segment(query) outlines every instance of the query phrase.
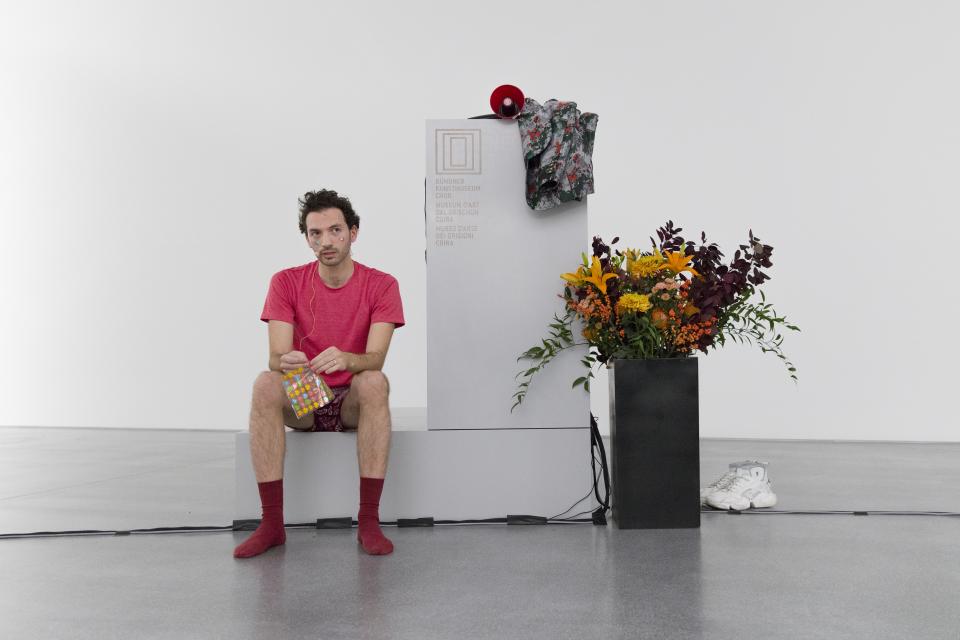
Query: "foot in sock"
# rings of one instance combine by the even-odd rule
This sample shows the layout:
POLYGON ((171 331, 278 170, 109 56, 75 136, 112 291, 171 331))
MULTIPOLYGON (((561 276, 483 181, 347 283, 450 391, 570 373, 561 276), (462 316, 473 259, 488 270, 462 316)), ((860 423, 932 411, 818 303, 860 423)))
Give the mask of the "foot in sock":
POLYGON ((245 541, 236 547, 234 551, 234 558, 247 558, 261 554, 273 546, 285 544, 285 533, 283 515, 283 481, 280 479, 275 481, 257 483, 261 499, 263 517, 257 530, 245 541))
POLYGON ((357 517, 359 522, 358 540, 364 550, 371 555, 384 555, 392 553, 394 548, 392 542, 384 536, 380 528, 378 518, 361 515, 357 517))
POLYGON ((360 490, 360 508, 358 516, 358 540, 365 551, 372 555, 384 555, 392 553, 394 549, 392 542, 382 534, 379 524, 379 502, 383 486, 383 479, 378 479, 361 477, 360 490))
POLYGON ((234 551, 234 557, 239 558, 247 558, 259 555, 274 546, 283 545, 285 542, 285 532, 282 520, 278 522, 274 521, 263 520, 255 532, 245 541, 236 547, 234 551))

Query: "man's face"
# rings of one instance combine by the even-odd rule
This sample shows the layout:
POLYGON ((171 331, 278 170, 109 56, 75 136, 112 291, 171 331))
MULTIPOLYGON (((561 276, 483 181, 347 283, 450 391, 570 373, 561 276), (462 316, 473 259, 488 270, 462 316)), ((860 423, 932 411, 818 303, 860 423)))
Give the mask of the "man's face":
POLYGON ((308 213, 305 219, 308 243, 322 264, 329 267, 334 267, 342 263, 350 254, 350 248, 357 236, 358 228, 348 228, 343 212, 338 208, 330 208, 308 213))

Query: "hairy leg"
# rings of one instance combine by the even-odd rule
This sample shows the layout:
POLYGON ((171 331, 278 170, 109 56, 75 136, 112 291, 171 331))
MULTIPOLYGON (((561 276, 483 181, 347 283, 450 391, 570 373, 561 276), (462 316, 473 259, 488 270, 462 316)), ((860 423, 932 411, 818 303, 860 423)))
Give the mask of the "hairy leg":
POLYGON ((282 387, 280 374, 276 372, 262 372, 254 383, 254 389, 250 422, 250 444, 252 461, 257 478, 263 516, 257 530, 242 543, 234 549, 234 558, 249 558, 259 555, 271 548, 286 543, 283 514, 283 464, 285 449, 284 419, 296 428, 305 426, 308 420, 312 424, 312 414, 298 421, 289 407, 282 387))
POLYGON ((387 470, 391 431, 391 419, 389 409, 389 381, 380 371, 365 371, 353 376, 351 387, 344 399, 341 409, 341 420, 346 428, 357 428, 357 447, 358 463, 361 477, 384 479, 387 470))
POLYGON ((285 448, 285 423, 296 429, 311 429, 313 424, 312 413, 298 420, 289 405, 289 401, 283 389, 279 372, 265 371, 258 376, 254 385, 249 427, 251 456, 257 482, 267 482, 282 479, 285 448))
POLYGON ((391 428, 388 397, 389 385, 385 376, 379 371, 364 371, 354 376, 351 386, 341 407, 341 419, 345 427, 357 427, 357 450, 360 475, 360 506, 358 516, 358 539, 364 551, 372 555, 384 555, 394 552, 393 543, 383 535, 379 523, 379 504, 387 467, 391 428))

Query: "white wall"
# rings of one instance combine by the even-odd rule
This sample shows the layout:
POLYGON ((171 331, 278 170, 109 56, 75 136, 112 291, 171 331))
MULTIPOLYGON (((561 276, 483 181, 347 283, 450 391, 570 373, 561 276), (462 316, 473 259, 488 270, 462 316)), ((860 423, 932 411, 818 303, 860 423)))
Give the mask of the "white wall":
MULTIPOLYGON (((59 2, 0 4, 0 385, 0 424, 241 429, 246 423, 251 382, 266 362, 266 332, 258 317, 271 273, 311 259, 296 229, 296 198, 310 188, 333 187, 351 196, 363 219, 356 258, 399 277, 409 325, 397 333, 387 365, 396 406, 425 405, 423 120, 483 114, 491 88, 508 81, 532 97, 572 99, 600 115, 595 155, 597 193, 590 200, 591 232, 640 246, 667 218, 732 250, 750 228, 776 248, 768 295, 805 332, 787 337, 786 350, 800 370, 795 386, 771 356, 734 347, 701 360, 701 421, 703 436, 958 441, 948 383, 959 352, 951 324, 958 310, 949 244, 957 235, 960 198, 960 87, 955 83, 960 5, 949 2, 714 2, 640 2, 628 9, 590 8, 587 3, 427 4, 192 2, 187 3, 59 2)), ((601 409, 607 395, 598 383, 593 405, 601 409)), ((523 255, 490 258, 521 264, 523 255)))

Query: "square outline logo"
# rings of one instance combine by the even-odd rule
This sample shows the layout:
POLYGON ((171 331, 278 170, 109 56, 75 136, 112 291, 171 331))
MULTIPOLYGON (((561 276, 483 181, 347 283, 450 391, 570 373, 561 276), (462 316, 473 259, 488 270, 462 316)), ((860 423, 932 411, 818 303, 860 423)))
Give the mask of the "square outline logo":
POLYGON ((435 143, 436 174, 470 175, 482 173, 481 159, 481 129, 437 129, 435 143))

